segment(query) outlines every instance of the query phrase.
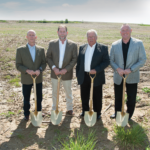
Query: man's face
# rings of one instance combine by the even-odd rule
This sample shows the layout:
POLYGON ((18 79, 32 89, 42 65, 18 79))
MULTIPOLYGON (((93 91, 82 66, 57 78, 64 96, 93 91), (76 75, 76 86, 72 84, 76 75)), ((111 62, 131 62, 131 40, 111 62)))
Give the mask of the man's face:
POLYGON ((97 39, 97 37, 94 32, 90 32, 89 34, 88 32, 87 39, 88 43, 91 47, 96 43, 97 39))
POLYGON ((35 43, 35 41, 37 37, 34 32, 30 31, 27 35, 26 37, 28 41, 28 43, 35 43))
POLYGON ((62 27, 58 29, 60 30, 58 31, 57 32, 60 40, 66 40, 66 39, 68 32, 65 30, 67 29, 62 27))
POLYGON ((129 40, 130 39, 132 30, 128 27, 130 26, 123 26, 120 32, 121 35, 123 40, 129 40))

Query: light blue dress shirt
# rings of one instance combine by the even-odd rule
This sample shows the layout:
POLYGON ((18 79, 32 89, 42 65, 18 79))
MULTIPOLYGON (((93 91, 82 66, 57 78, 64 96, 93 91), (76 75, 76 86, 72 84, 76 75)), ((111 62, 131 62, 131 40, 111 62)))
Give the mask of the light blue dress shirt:
POLYGON ((29 46, 31 45, 27 44, 32 58, 33 62, 35 61, 36 50, 35 49, 35 45, 33 46, 29 46))

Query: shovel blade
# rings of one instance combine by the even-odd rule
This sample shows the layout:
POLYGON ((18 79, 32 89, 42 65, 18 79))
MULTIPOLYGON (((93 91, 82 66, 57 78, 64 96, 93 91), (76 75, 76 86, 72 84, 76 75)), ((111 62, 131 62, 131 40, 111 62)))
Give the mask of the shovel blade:
POLYGON ((57 114, 55 110, 52 110, 51 113, 51 121, 53 125, 57 125, 61 122, 62 118, 62 111, 59 111, 57 114))
POLYGON ((34 114, 34 112, 29 113, 31 114, 31 121, 33 125, 33 126, 38 127, 41 125, 42 121, 42 112, 40 111, 38 111, 37 116, 34 114))
POLYGON ((126 112, 124 116, 121 115, 121 112, 117 112, 116 121, 117 125, 120 126, 125 127, 127 125, 129 117, 129 114, 127 113, 126 112))
POLYGON ((97 113, 96 112, 92 112, 91 116, 89 113, 89 111, 85 111, 84 120, 87 126, 91 127, 95 125, 97 117, 97 113))

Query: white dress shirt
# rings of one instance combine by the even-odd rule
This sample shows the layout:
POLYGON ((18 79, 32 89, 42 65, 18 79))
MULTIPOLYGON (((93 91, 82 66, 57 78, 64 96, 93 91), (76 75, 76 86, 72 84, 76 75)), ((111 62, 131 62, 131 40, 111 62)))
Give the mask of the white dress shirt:
POLYGON ((83 71, 87 72, 90 72, 91 70, 91 63, 93 55, 95 49, 96 43, 92 46, 92 47, 88 44, 85 54, 85 59, 84 66, 85 70, 83 71))
MULTIPOLYGON (((59 68, 62 68, 64 58, 66 46, 66 41, 65 39, 64 44, 61 43, 63 42, 59 40, 59 68)), ((52 69, 56 67, 54 64, 52 67, 52 69)))
POLYGON ((35 61, 35 53, 36 55, 35 45, 33 46, 29 46, 31 45, 27 44, 32 58, 33 62, 35 61))

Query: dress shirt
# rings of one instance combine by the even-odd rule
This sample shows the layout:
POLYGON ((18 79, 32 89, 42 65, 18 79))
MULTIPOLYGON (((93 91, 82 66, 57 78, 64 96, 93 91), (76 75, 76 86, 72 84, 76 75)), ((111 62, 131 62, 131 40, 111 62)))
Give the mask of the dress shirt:
POLYGON ((85 59, 84 66, 85 70, 83 71, 87 72, 90 72, 91 70, 91 63, 93 55, 95 49, 96 43, 91 47, 88 43, 88 46, 85 53, 85 59))
MULTIPOLYGON (((66 41, 65 39, 64 44, 61 43, 63 42, 59 40, 59 68, 62 68, 64 58, 66 45, 66 41)), ((56 67, 54 64, 52 67, 52 69, 56 67)))
POLYGON ((33 46, 29 46, 31 45, 27 44, 32 58, 33 62, 35 61, 35 53, 36 55, 35 45, 33 46))
POLYGON ((125 44, 125 42, 124 44, 122 40, 122 48, 124 61, 124 70, 126 67, 126 63, 128 50, 129 48, 130 41, 129 39, 128 43, 125 44))

